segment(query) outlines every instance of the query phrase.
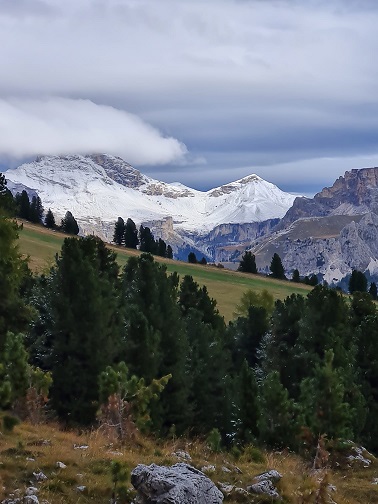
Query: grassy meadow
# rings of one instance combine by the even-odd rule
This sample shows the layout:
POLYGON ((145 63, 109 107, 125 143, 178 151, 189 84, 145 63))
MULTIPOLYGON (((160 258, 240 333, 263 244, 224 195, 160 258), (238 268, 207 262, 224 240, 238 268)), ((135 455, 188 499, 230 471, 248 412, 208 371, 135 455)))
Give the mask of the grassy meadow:
MULTIPOLYGON (((199 285, 206 285, 210 296, 217 300, 217 306, 220 312, 224 316, 226 321, 232 320, 236 305, 244 292, 250 288, 258 292, 266 289, 277 299, 283 299, 292 293, 306 295, 312 288, 302 284, 295 284, 291 282, 277 280, 259 275, 251 275, 214 267, 209 265, 197 265, 156 257, 156 260, 165 264, 168 272, 177 272, 181 278, 186 275, 191 275, 199 285)), ((25 222, 23 222, 23 228, 20 232, 20 250, 25 256, 29 256, 31 269, 41 272, 48 270, 54 261, 55 254, 59 253, 64 239, 67 235, 25 222)), ((108 246, 117 253, 117 259, 121 267, 125 265, 130 256, 139 254, 138 251, 110 245, 108 246)))

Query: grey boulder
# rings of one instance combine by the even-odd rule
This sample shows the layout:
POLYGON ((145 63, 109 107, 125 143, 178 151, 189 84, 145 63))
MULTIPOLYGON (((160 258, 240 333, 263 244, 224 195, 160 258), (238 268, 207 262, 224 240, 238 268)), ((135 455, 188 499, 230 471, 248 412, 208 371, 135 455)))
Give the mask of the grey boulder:
POLYGON ((138 495, 135 500, 135 504, 221 504, 223 501, 223 495, 209 478, 200 471, 189 465, 184 463, 178 463, 170 467, 160 466, 153 464, 148 466, 140 464, 131 472, 131 482, 138 493, 138 495))

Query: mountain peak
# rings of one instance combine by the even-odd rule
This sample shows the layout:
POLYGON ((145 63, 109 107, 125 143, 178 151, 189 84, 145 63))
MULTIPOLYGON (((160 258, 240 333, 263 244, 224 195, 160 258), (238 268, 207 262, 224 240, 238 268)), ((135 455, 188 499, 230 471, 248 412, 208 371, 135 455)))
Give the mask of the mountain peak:
POLYGON ((85 155, 41 156, 31 163, 26 163, 13 170, 8 170, 6 175, 11 181, 23 184, 35 190, 40 196, 45 207, 50 208, 59 217, 69 210, 73 213, 83 229, 88 228, 88 222, 102 226, 104 222, 108 228, 119 216, 130 217, 138 223, 161 220, 172 216, 174 228, 197 234, 205 234, 220 224, 256 222, 283 216, 291 205, 295 197, 281 191, 274 185, 265 181, 255 174, 206 192, 198 191, 179 184, 170 184, 153 179, 141 173, 121 158, 106 154, 94 153, 85 155))

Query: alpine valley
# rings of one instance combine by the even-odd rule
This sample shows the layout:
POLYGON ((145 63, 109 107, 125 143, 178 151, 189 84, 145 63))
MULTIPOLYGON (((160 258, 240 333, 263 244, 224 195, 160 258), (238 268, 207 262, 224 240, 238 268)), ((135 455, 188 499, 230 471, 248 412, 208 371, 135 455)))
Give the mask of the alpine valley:
POLYGON ((255 174, 205 192, 189 188, 179 183, 164 183, 144 175, 120 158, 105 154, 44 156, 6 172, 9 187, 14 193, 26 188, 30 194, 38 193, 46 209, 51 208, 58 222, 68 209, 75 216, 82 234, 94 233, 108 241, 112 240, 114 224, 118 217, 132 218, 137 225, 149 226, 157 239, 161 238, 171 245, 176 258, 186 260, 189 251, 198 252, 213 261, 238 263, 243 252, 247 249, 255 253, 258 270, 268 273, 272 256, 276 251, 280 256, 288 277, 297 268, 301 276, 316 274, 320 279, 334 285, 347 278, 353 269, 363 271, 371 279, 378 280, 378 168, 366 168, 353 170, 338 178, 332 187, 324 189, 312 198, 298 197, 284 192, 255 174))

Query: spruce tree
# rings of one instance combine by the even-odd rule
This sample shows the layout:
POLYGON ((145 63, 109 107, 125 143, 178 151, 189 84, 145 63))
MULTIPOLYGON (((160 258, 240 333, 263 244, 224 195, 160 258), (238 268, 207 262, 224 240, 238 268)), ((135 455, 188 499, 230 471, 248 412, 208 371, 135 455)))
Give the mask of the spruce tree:
POLYGON ((357 270, 353 270, 351 276, 349 280, 348 289, 351 295, 354 291, 365 292, 367 291, 367 281, 366 277, 362 272, 357 270))
POLYGON ((69 234, 76 235, 79 233, 79 227, 76 220, 70 211, 67 211, 64 218, 62 219, 61 224, 61 230, 65 233, 69 234))
POLYGON ((292 281, 298 283, 300 283, 300 275, 298 269, 295 269, 293 272, 292 277, 292 281))
POLYGON ((241 272, 256 274, 257 270, 255 258, 254 253, 253 255, 251 251, 246 251, 243 255, 237 270, 241 272))
POLYGON ((173 251, 171 245, 167 245, 167 250, 166 257, 169 259, 173 259, 173 251))
POLYGON ((49 207, 44 222, 46 227, 50 229, 55 229, 56 227, 55 217, 54 217, 53 213, 49 207))
POLYGON ((273 278, 280 279, 286 279, 285 273, 280 256, 276 253, 274 253, 270 266, 271 275, 273 278))
POLYGON ((373 300, 377 300, 378 293, 377 286, 375 282, 370 283, 369 292, 373 300))
POLYGON ((153 235, 149 227, 140 226, 139 235, 140 246, 139 249, 143 252, 148 252, 146 253, 156 254, 156 243, 153 235))
POLYGON ((160 238, 159 237, 157 244, 157 255, 161 257, 166 257, 167 251, 167 247, 165 241, 160 238))
POLYGON ((51 304, 52 314, 50 332, 50 343, 52 347, 52 368, 53 384, 51 392, 52 405, 60 418, 68 423, 89 424, 94 420, 98 395, 97 378, 100 372, 113 363, 118 351, 123 323, 120 306, 119 293, 118 266, 115 260, 115 254, 106 248, 104 243, 96 237, 91 236, 81 239, 67 238, 64 242, 55 269, 52 273, 51 304))
POLYGON ((29 213, 29 220, 34 223, 40 223, 42 219, 44 209, 41 200, 39 196, 33 196, 32 199, 30 206, 29 213))
POLYGON ((125 229, 125 225, 124 221, 122 217, 118 217, 114 227, 113 242, 117 245, 121 246, 124 242, 125 229))
POLYGON ((124 236, 124 241, 125 247, 129 248, 136 249, 139 243, 138 234, 138 232, 135 224, 133 220, 129 218, 128 218, 126 222, 124 236))
POLYGON ((301 422, 309 428, 316 438, 319 434, 325 434, 330 438, 337 438, 350 439, 354 434, 351 425, 352 414, 351 413, 351 405, 347 402, 345 389, 341 375, 341 371, 334 368, 333 363, 334 355, 332 350, 326 350, 323 362, 316 366, 312 377, 304 379, 301 384, 301 392, 299 404, 303 420, 301 422))
POLYGON ((274 448, 283 448, 295 446, 295 440, 298 429, 295 419, 296 415, 296 406, 293 400, 289 398, 288 392, 281 383, 278 371, 272 371, 262 380, 259 393, 259 402, 260 414, 258 422, 259 435, 262 442, 274 448))
POLYGON ((238 403, 238 438, 243 442, 250 443, 258 438, 258 425, 260 413, 259 414, 258 391, 256 378, 254 370, 249 365, 245 359, 239 372, 238 379, 237 393, 238 403))
POLYGON ((188 255, 188 262, 193 264, 197 264, 198 261, 197 260, 196 254, 194 252, 190 252, 188 255))
POLYGON ((27 193, 24 189, 20 195, 19 192, 16 196, 16 204, 18 209, 17 211, 17 215, 22 218, 26 220, 29 220, 30 216, 30 201, 27 193))

